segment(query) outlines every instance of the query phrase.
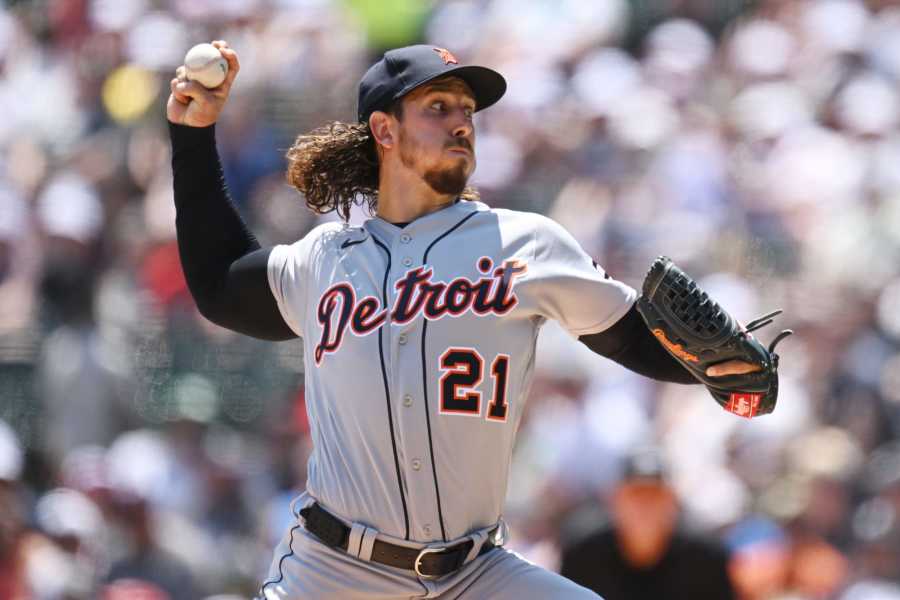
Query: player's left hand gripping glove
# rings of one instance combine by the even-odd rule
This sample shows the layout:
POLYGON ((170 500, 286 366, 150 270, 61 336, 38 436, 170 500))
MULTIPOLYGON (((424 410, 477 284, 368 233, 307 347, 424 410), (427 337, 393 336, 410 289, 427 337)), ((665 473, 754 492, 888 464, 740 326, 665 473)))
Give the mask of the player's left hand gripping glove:
POLYGON ((713 300, 687 275, 667 257, 659 257, 652 264, 643 284, 642 294, 637 303, 638 310, 653 334, 668 351, 703 384, 722 407, 735 414, 748 418, 773 412, 777 400, 778 386, 778 356, 774 351, 776 344, 793 332, 787 329, 779 333, 767 348, 754 338, 751 332, 771 323, 782 310, 777 310, 755 320, 743 327, 713 300), (759 365, 760 370, 745 374, 710 377, 705 373, 709 366, 731 360, 736 360, 759 365))

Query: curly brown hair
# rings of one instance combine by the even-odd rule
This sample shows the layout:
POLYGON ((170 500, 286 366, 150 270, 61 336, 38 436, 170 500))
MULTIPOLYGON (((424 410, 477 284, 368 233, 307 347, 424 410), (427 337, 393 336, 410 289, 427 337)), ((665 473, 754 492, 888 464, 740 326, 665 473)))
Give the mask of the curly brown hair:
MULTIPOLYGON (((287 181, 304 195, 308 208, 321 215, 335 210, 343 220, 348 221, 352 204, 366 205, 370 213, 374 214, 377 205, 379 182, 379 160, 374 139, 367 123, 352 124, 335 121, 298 136, 286 155, 288 164, 286 174, 287 181)), ((460 196, 466 200, 476 200, 480 197, 474 188, 466 187, 460 196)), ((402 120, 402 110, 399 103, 387 111, 402 120)))

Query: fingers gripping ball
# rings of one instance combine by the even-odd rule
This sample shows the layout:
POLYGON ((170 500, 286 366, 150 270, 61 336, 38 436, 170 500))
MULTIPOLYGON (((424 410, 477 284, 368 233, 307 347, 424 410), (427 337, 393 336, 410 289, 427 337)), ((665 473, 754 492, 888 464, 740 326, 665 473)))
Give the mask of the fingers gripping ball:
POLYGON ((705 385, 716 401, 728 411, 747 418, 772 412, 776 404, 778 392, 778 356, 774 350, 779 341, 791 334, 790 330, 782 331, 766 348, 752 335, 753 331, 771 323, 780 310, 775 311, 742 326, 667 257, 660 257, 652 265, 645 279, 637 307, 647 326, 668 352, 705 385), (748 373, 714 377, 707 376, 706 371, 711 365, 737 360, 759 366, 759 370, 748 373))
POLYGON ((184 60, 185 75, 188 80, 196 81, 207 88, 215 88, 222 84, 228 72, 228 63, 216 47, 208 43, 201 43, 191 48, 187 53, 184 60))

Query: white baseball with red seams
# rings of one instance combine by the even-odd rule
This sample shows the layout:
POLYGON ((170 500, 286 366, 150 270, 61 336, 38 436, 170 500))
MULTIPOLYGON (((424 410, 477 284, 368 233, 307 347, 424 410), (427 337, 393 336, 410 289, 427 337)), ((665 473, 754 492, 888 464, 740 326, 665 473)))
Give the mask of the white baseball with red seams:
POLYGON ((207 88, 215 88, 223 83, 228 72, 228 63, 216 47, 208 43, 202 43, 194 46, 187 52, 184 61, 185 75, 188 80, 196 81, 207 88))

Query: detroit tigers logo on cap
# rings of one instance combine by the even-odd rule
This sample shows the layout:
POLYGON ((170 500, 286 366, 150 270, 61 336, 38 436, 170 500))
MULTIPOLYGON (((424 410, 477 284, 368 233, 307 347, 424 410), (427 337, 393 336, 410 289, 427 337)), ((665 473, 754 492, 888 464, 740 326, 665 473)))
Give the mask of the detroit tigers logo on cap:
POLYGON ((443 48, 436 47, 432 49, 438 53, 443 61, 447 64, 459 64, 455 56, 448 50, 443 48))

